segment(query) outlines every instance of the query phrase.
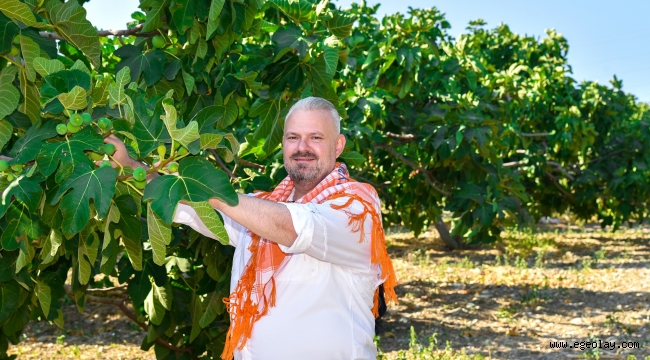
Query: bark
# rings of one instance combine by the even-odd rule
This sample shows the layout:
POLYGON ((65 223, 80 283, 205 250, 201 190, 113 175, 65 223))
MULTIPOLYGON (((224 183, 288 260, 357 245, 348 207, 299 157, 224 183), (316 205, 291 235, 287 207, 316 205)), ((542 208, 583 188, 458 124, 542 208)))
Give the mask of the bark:
POLYGON ((446 245, 453 250, 457 250, 461 248, 461 238, 457 236, 453 236, 450 234, 446 224, 443 222, 442 218, 438 218, 434 225, 438 232, 441 238, 446 245))

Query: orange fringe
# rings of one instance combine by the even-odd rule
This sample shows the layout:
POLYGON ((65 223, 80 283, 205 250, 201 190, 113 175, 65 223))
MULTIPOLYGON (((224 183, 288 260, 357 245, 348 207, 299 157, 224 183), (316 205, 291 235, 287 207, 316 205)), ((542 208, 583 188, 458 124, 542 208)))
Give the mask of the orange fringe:
MULTIPOLYGON (((361 231, 360 243, 365 240, 364 224, 367 215, 370 215, 372 219, 371 244, 371 263, 381 265, 381 276, 384 281, 384 292, 387 304, 389 302, 397 304, 398 301, 395 289, 398 283, 395 274, 387 249, 384 233, 381 220, 381 216, 376 210, 372 203, 358 195, 345 192, 334 193, 328 200, 344 197, 350 198, 347 202, 341 205, 331 205, 332 208, 339 210, 343 209, 350 218, 348 225, 352 227, 352 232, 361 231), (363 213, 355 214, 346 209, 350 207, 355 200, 360 202, 364 208, 363 213)), ((374 296, 373 307, 372 311, 375 317, 378 317, 378 296, 379 290, 377 289, 374 296)))

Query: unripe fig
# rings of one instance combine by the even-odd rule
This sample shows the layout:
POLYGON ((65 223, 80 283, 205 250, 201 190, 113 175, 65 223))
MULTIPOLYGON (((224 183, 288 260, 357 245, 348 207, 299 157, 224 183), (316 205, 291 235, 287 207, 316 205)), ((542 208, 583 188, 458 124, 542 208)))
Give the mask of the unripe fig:
POLYGON ((178 163, 173 162, 168 165, 168 170, 170 173, 174 173, 178 171, 179 166, 178 163))
POLYGON ((144 189, 147 184, 147 182, 145 181, 134 181, 136 188, 140 189, 144 189))
POLYGON ((133 176, 134 180, 139 181, 145 181, 147 175, 145 169, 141 167, 137 167, 139 168, 134 169, 133 176))
POLYGON ((106 160, 105 160, 101 162, 100 167, 108 167, 106 166, 110 167, 111 165, 110 161, 106 160))
POLYGON ((14 57, 19 55, 19 50, 16 46, 12 46, 10 51, 9 54, 9 55, 14 57))
POLYGON ((88 154, 90 158, 94 161, 102 160, 104 157, 104 155, 91 151, 88 154))
POLYGON ((10 182, 14 180, 15 178, 16 177, 12 174, 8 174, 7 176, 7 180, 10 182))
POLYGON ((59 135, 65 135, 67 132, 67 128, 66 124, 61 124, 63 123, 56 125, 56 130, 59 135))
POLYGON ((75 113, 70 116, 69 123, 77 127, 80 127, 83 123, 83 119, 81 115, 75 113))
POLYGON ((0 160, 0 172, 3 172, 8 170, 9 169, 9 165, 7 161, 5 160, 0 160))
POLYGON ((110 129, 112 125, 111 120, 103 117, 98 120, 98 125, 102 130, 106 131, 110 129))
POLYGON ((166 43, 165 39, 160 35, 155 35, 152 39, 152 44, 154 48, 159 49, 165 47, 166 43))
POLYGON ((86 113, 81 114, 81 115, 83 122, 84 125, 88 125, 92 124, 93 120, 91 115, 87 113, 86 113))
POLYGON ((115 145, 111 144, 112 143, 108 143, 104 145, 104 149, 106 154, 110 156, 112 156, 115 152, 116 150, 115 145))
POLYGON ((78 132, 80 129, 80 127, 78 126, 73 125, 70 121, 67 125, 67 128, 68 132, 73 133, 73 134, 78 132))
POLYGON ((15 165, 11 165, 11 169, 15 172, 19 172, 23 169, 24 165, 22 164, 13 164, 15 165))
POLYGON ((166 153, 166 149, 165 145, 161 144, 160 144, 157 149, 157 152, 160 158, 160 160, 164 159, 166 153))

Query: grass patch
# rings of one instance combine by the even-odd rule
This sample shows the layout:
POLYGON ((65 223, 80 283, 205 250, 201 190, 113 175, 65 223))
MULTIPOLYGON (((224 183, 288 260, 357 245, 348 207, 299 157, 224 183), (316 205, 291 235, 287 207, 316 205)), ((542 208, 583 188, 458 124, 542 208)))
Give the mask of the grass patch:
POLYGON ((487 358, 480 354, 467 354, 464 349, 459 351, 452 349, 449 341, 446 342, 444 349, 440 349, 438 345, 437 333, 432 334, 428 339, 430 345, 426 346, 421 344, 413 326, 410 327, 409 350, 399 350, 397 354, 391 355, 384 354, 381 350, 379 338, 375 337, 375 342, 379 350, 377 360, 387 360, 391 359, 398 360, 482 360, 487 358))

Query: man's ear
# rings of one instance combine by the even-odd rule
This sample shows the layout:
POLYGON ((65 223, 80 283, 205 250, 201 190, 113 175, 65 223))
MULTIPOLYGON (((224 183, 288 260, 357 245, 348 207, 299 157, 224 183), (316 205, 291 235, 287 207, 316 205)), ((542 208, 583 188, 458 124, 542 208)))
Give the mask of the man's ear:
POLYGON ((340 156, 344 149, 345 148, 346 140, 345 136, 343 134, 339 134, 336 140, 336 156, 337 158, 340 156))

